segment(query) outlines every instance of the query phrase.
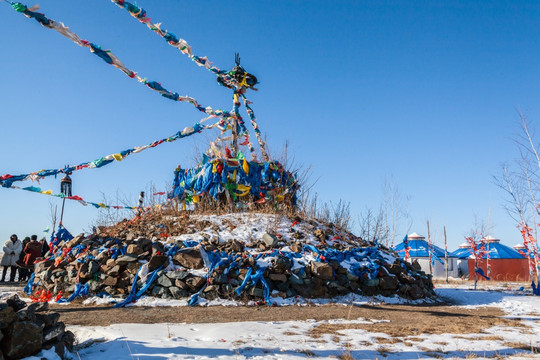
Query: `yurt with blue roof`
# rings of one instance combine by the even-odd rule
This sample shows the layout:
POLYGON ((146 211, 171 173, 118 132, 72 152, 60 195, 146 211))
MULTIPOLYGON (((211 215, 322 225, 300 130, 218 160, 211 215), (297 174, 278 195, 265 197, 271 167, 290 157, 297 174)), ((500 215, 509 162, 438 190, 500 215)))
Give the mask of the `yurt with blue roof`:
POLYGON ((456 259, 458 270, 458 277, 462 278, 463 277, 468 278, 469 272, 468 260, 471 255, 471 246, 466 242, 460 245, 459 245, 458 249, 451 253, 456 259))
MULTIPOLYGON (((416 260, 426 274, 430 274, 430 265, 429 263, 430 251, 432 256, 432 274, 434 278, 446 278, 445 251, 432 243, 430 247, 424 236, 417 233, 408 234, 405 240, 392 248, 394 249, 403 260, 406 256, 406 249, 408 249, 409 259, 406 259, 412 262, 416 260)), ((457 258, 450 253, 448 253, 448 277, 458 278, 457 258)))
MULTIPOLYGON (((500 240, 491 236, 488 236, 481 240, 484 245, 486 251, 483 255, 478 265, 491 280, 502 281, 529 281, 528 261, 527 258, 511 247, 501 244, 500 240)), ((468 260, 469 278, 474 280, 474 258, 471 256, 468 260)), ((479 280, 488 280, 481 276, 477 276, 479 280)))

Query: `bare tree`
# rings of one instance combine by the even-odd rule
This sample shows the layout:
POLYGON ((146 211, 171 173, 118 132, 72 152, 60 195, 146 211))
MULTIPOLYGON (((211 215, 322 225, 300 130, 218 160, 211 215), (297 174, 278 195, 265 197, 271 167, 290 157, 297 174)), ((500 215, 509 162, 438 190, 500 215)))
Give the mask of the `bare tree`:
POLYGON ((524 115, 518 110, 520 131, 515 140, 520 157, 514 162, 513 166, 508 164, 503 164, 501 168, 501 174, 495 177, 495 183, 506 192, 508 199, 505 208, 510 216, 519 224, 525 247, 527 248, 527 256, 529 263, 530 275, 533 285, 535 276, 537 283, 540 278, 540 259, 538 253, 536 217, 539 213, 539 205, 537 201, 540 187, 540 156, 535 145, 534 136, 524 115))

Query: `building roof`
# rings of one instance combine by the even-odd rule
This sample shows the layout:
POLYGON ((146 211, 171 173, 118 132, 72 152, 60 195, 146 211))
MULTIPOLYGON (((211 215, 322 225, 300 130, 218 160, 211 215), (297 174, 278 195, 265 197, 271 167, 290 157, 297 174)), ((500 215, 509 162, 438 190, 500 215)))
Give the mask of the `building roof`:
POLYGON ((408 235, 407 236, 409 240, 414 239, 425 239, 425 237, 415 232, 412 233, 408 235))
POLYGON ((498 242, 496 243, 500 242, 500 239, 498 239, 490 235, 487 236, 480 240, 483 242, 487 242, 485 243, 492 242, 498 242))
MULTIPOLYGON (((486 238, 487 241, 484 242, 486 249, 489 253, 483 255, 484 260, 489 256, 490 259, 521 259, 525 257, 516 250, 510 247, 500 243, 500 240, 494 238, 488 239, 486 238)), ((451 254, 461 259, 465 259, 471 257, 471 252, 470 248, 460 248, 455 251, 451 254)))
POLYGON ((459 259, 467 259, 471 255, 470 246, 464 247, 462 243, 462 245, 460 245, 458 249, 451 253, 451 254, 459 259))
MULTIPOLYGON (((408 241, 409 253, 410 257, 429 257, 428 248, 429 244, 423 237, 419 238, 414 238, 408 237, 408 241)), ((405 244, 406 243, 402 242, 393 247, 400 257, 405 258, 405 244)), ((445 258, 445 254, 444 250, 433 244, 431 245, 432 253, 441 258, 445 258)), ((453 257, 449 252, 449 257, 453 257)))

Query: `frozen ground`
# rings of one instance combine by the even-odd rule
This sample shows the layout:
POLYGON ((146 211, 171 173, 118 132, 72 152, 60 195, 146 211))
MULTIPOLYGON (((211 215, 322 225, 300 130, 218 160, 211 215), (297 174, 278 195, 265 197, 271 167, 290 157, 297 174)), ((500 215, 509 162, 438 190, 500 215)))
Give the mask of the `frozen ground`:
MULTIPOLYGON (((492 358, 525 359, 540 358, 540 297, 532 297, 527 290, 519 291, 519 284, 511 285, 490 285, 492 290, 471 290, 467 286, 438 286, 437 293, 453 303, 452 307, 465 307, 471 309, 488 306, 503 309, 506 317, 519 319, 522 326, 510 327, 495 326, 473 334, 464 329, 462 334, 425 334, 395 338, 382 332, 376 333, 360 329, 350 329, 354 324, 375 322, 380 320, 359 319, 320 321, 244 322, 206 324, 116 324, 105 327, 68 326, 76 334, 79 345, 76 353, 71 354, 72 359, 258 359, 304 359, 310 357, 325 359, 369 359, 492 358), (324 324, 337 325, 338 331, 316 331, 324 324)), ((45 352, 26 359, 57 359, 56 354, 45 352)), ((1 287, 4 294, 18 289, 1 287)), ((443 316, 440 321, 453 321, 443 316)), ((190 311, 184 307, 178 311, 190 311)))

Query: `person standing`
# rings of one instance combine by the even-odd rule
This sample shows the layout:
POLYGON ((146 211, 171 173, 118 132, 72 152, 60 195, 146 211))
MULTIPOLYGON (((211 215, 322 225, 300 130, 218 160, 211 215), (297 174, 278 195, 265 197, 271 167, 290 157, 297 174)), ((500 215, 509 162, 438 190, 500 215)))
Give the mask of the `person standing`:
POLYGON ((23 261, 23 265, 32 272, 33 271, 34 263, 37 258, 41 256, 42 250, 42 244, 37 241, 37 235, 31 235, 31 241, 25 246, 24 251, 25 255, 23 261))
MULTIPOLYGON (((19 269, 19 279, 18 277, 19 282, 23 282, 28 280, 29 274, 28 276, 29 272, 24 266, 21 266, 22 263, 24 259, 25 254, 24 251, 21 251, 17 264, 18 265, 19 265, 18 271, 19 269)), ((25 237, 22 242, 22 248, 23 250, 30 241, 30 237, 25 237)))
POLYGON ((40 243, 42 246, 41 257, 45 257, 45 256, 49 251, 49 245, 44 236, 41 240, 40 238, 40 243))
POLYGON ((3 268, 1 282, 4 282, 6 277, 7 269, 10 268, 10 281, 13 282, 15 281, 16 269, 16 263, 19 258, 22 248, 22 243, 14 233, 10 238, 10 239, 6 241, 3 248, 4 254, 0 263, 3 268))

